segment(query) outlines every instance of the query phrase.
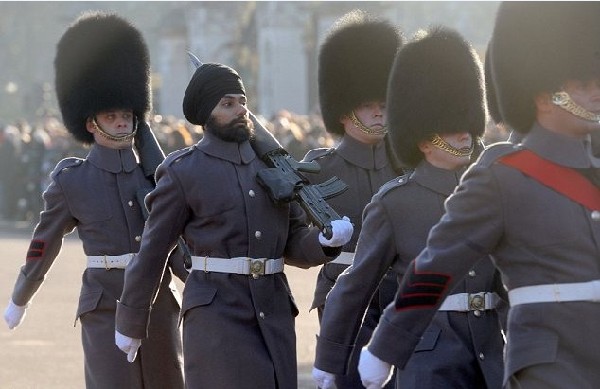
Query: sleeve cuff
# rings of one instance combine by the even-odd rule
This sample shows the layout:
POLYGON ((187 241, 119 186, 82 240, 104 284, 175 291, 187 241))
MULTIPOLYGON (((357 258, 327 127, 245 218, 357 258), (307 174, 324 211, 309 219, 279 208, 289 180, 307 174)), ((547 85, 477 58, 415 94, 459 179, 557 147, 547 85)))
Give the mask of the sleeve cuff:
POLYGON ((21 270, 16 281, 12 296, 12 300, 15 305, 22 306, 26 306, 31 301, 38 290, 44 281, 44 279, 38 280, 32 280, 28 279, 23 270, 21 270))
POLYGON ((421 338, 399 327, 395 326, 389 321, 385 319, 385 315, 383 315, 374 333, 368 346, 369 351, 380 359, 393 365, 402 370, 413 354, 414 350, 421 338))
POLYGON ((137 309, 125 306, 119 301, 117 302, 116 319, 116 329, 122 334, 137 339, 145 339, 148 335, 148 327, 149 323, 150 309, 137 309))
POLYGON ((346 345, 332 342, 317 336, 315 367, 321 370, 338 375, 342 375, 347 373, 347 367, 354 345, 346 345))

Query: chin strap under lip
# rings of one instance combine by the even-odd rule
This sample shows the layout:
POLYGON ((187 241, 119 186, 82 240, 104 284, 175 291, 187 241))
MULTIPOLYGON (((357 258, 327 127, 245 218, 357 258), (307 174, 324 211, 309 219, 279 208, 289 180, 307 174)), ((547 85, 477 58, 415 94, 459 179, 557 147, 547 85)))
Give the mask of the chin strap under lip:
POLYGON ((138 128, 138 122, 136 118, 134 120, 134 130, 129 134, 118 136, 112 135, 103 130, 97 122, 95 117, 92 117, 92 122, 94 126, 100 135, 109 140, 118 142, 122 142, 131 141, 135 136, 137 132, 138 128))
POLYGON ((435 147, 449 153, 450 154, 459 157, 470 157, 474 151, 475 143, 474 139, 471 141, 471 145, 468 149, 464 148, 459 149, 451 145, 442 138, 437 134, 435 134, 430 141, 434 147, 435 147))
POLYGON ((552 103, 557 106, 574 115, 578 117, 587 121, 600 123, 600 114, 595 114, 589 111, 577 104, 573 101, 568 93, 564 91, 555 92, 552 96, 552 103))
POLYGON ((353 124, 361 131, 369 135, 383 135, 387 134, 388 131, 386 126, 384 126, 380 129, 378 130, 374 130, 365 126, 355 115, 354 111, 353 110, 349 116, 349 117, 353 124))

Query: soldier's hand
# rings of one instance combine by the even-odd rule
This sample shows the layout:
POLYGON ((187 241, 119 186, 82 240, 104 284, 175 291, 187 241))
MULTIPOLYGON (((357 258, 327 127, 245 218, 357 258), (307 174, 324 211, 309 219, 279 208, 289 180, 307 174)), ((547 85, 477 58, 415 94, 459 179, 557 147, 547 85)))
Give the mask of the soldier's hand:
POLYGON ((141 339, 137 339, 126 336, 115 330, 115 343, 120 350, 127 354, 127 359, 130 363, 134 361, 137 355, 138 350, 141 345, 141 339))
POLYGON ((9 303, 4 312, 4 319, 7 324, 9 329, 13 329, 20 325, 24 319, 28 305, 23 306, 19 306, 14 303, 11 298, 9 303))
POLYGON ((316 384, 318 388, 325 389, 335 389, 335 376, 331 373, 323 371, 313 366, 312 375, 313 379, 316 384))
POLYGON ((388 363, 379 359, 369 351, 366 346, 362 348, 358 366, 358 370, 363 384, 367 389, 380 389, 389 381, 393 373, 392 366, 388 363))
POLYGON ((331 224, 332 224, 332 237, 329 239, 325 238, 322 232, 319 235, 319 241, 322 246, 333 247, 338 247, 342 246, 348 242, 351 238, 353 233, 353 226, 348 217, 344 216, 342 220, 333 220, 331 224))

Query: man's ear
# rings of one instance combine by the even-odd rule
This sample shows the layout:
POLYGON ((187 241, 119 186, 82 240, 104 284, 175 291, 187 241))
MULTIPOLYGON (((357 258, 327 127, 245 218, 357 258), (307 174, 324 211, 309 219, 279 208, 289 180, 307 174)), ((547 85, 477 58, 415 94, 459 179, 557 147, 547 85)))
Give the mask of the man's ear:
POLYGON ((552 94, 548 92, 544 92, 539 94, 534 97, 534 101, 537 111, 546 113, 549 112, 555 108, 555 106, 552 101, 552 94))
POLYGON ((425 155, 429 153, 431 149, 432 146, 430 141, 424 140, 422 141, 420 141, 417 146, 418 146, 419 150, 425 155))
POLYGON ((94 133, 96 132, 95 126, 93 122, 93 118, 90 117, 86 119, 86 128, 88 132, 93 134, 94 133))

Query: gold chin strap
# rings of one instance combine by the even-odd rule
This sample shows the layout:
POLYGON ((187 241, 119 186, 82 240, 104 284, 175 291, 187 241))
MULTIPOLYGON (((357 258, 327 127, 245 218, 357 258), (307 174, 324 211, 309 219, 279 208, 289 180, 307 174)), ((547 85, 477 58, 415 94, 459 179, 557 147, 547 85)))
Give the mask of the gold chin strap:
POLYGON ((133 119, 135 120, 134 129, 134 131, 130 134, 118 136, 112 135, 104 131, 97 123, 95 117, 91 119, 93 123, 95 128, 101 136, 112 141, 121 142, 131 141, 134 137, 136 135, 137 129, 137 120, 133 119))
POLYGON ((458 157, 470 157, 474 150, 474 140, 472 140, 470 148, 464 148, 458 149, 454 147, 448 143, 437 134, 435 134, 430 141, 435 147, 451 154, 458 157))
POLYGON ((553 94, 552 97, 552 103, 560 107, 566 111, 580 118, 588 121, 600 123, 600 114, 594 114, 591 112, 580 106, 573 101, 567 92, 561 91, 553 94))
POLYGON ((364 133, 371 135, 385 135, 387 132, 387 127, 383 126, 381 129, 377 130, 371 129, 365 126, 355 115, 354 111, 353 110, 351 114, 349 117, 352 122, 358 129, 364 133))

